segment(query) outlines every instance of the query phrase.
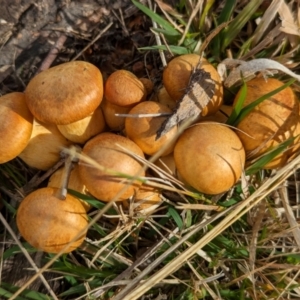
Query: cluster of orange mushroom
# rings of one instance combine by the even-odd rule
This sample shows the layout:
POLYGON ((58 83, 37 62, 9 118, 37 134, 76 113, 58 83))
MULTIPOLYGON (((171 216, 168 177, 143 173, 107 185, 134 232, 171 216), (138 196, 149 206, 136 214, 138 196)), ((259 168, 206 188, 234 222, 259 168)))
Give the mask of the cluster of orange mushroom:
MULTIPOLYGON (((68 187, 81 193, 88 193, 101 201, 119 201, 124 203, 130 198, 136 210, 146 210, 161 201, 161 191, 145 185, 137 179, 156 175, 145 172, 144 160, 160 151, 161 156, 157 164, 195 190, 204 194, 213 195, 226 192, 238 181, 244 169, 247 157, 256 158, 288 139, 295 138, 288 150, 275 157, 266 167, 271 168, 281 167, 296 153, 299 128, 299 104, 291 88, 286 88, 257 106, 237 125, 237 130, 224 124, 227 118, 219 112, 220 108, 228 110, 223 104, 223 86, 218 72, 208 61, 195 54, 177 56, 168 64, 163 73, 163 87, 153 96, 153 85, 149 79, 139 79, 129 71, 121 70, 112 73, 104 83, 100 70, 92 64, 81 61, 68 62, 51 68, 35 76, 29 83, 24 93, 11 93, 0 97, 0 138, 2 145, 0 152, 0 163, 4 163, 18 156, 30 167, 42 170, 49 170, 60 158, 60 151, 74 144, 82 146, 82 157, 71 173, 68 187), (193 69, 199 66, 209 73, 215 84, 215 94, 196 121, 179 136, 177 125, 160 138, 156 140, 156 133, 166 118, 172 111, 185 92, 193 69), (84 157, 92 159, 98 167, 87 162, 84 157), (125 181, 124 174, 133 180, 125 181)), ((37 190, 28 195, 21 203, 17 215, 17 224, 22 236, 33 246, 46 252, 72 251, 81 244, 85 237, 88 220, 87 216, 88 204, 67 193, 66 199, 60 199, 60 184, 65 171, 61 168, 50 177, 48 186, 37 190)), ((249 104, 261 96, 283 85, 283 83, 275 79, 256 78, 247 82, 248 91, 244 105, 249 104)))

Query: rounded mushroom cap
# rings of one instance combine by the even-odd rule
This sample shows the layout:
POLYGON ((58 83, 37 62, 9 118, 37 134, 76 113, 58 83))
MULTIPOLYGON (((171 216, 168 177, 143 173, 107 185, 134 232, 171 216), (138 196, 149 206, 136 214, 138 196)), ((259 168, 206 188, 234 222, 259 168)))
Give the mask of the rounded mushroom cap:
POLYGON ((13 92, 0 97, 0 139, 1 143, 0 154, 0 163, 4 163, 13 159, 17 156, 24 150, 28 143, 32 132, 33 126, 33 116, 29 110, 26 104, 25 99, 25 94, 17 92, 13 92))
POLYGON ((35 121, 34 124, 31 136, 27 145, 23 151, 18 155, 28 166, 41 170, 47 170, 52 167, 55 163, 59 161, 60 157, 60 153, 64 147, 68 147, 73 144, 63 136, 57 128, 57 126, 52 124, 41 124, 35 121))
POLYGON ((146 78, 139 78, 139 81, 144 85, 145 91, 147 96, 151 94, 152 93, 154 88, 154 84, 150 79, 146 78))
POLYGON ((128 71, 124 70, 117 70, 110 75, 107 80, 105 84, 105 97, 110 103, 121 106, 127 106, 136 104, 144 100, 146 96, 146 91, 144 86, 142 82, 132 73, 128 71))
MULTIPOLYGON (((40 250, 51 253, 58 253, 74 238, 86 227, 88 223, 85 209, 79 200, 68 194, 65 200, 62 200, 57 197, 60 189, 48 187, 46 188, 38 189, 25 197, 18 208, 16 220, 19 231, 25 240, 34 247, 40 250)), ((67 253, 76 249, 83 241, 85 237, 85 234, 73 242, 72 242, 65 252, 67 253)))
MULTIPOLYGON (((175 126, 163 136, 156 140, 156 134, 159 129, 167 117, 163 116, 164 117, 147 117, 135 118, 127 117, 125 121, 125 127, 126 135, 138 145, 142 149, 144 153, 149 155, 153 155, 165 145, 169 145, 161 155, 166 155, 172 152, 175 144, 174 138, 177 132, 177 127, 175 126)), ((172 113, 171 109, 164 105, 156 102, 150 101, 146 101, 138 104, 133 108, 129 112, 129 114, 147 114, 168 113, 172 113)))
POLYGON ((240 177, 242 172, 245 161, 245 152, 242 143, 234 131, 219 123, 207 123, 203 122, 194 125, 186 130, 180 137, 175 145, 174 154, 174 158, 177 169, 184 180, 190 185, 200 192, 207 194, 218 194, 226 191, 234 185, 240 177))
MULTIPOLYGON (((162 170, 176 178, 177 176, 177 171, 174 159, 174 155, 173 152, 165 156, 163 156, 157 159, 154 163, 160 170, 162 170)), ((151 172, 157 173, 155 170, 151 172)))
POLYGON ((169 95, 165 87, 161 87, 163 88, 160 88, 155 96, 154 101, 155 101, 162 104, 167 106, 168 107, 172 110, 174 110, 177 104, 175 100, 169 95))
POLYGON ((163 73, 163 82, 166 89, 168 93, 174 100, 178 101, 183 96, 186 89, 189 83, 190 77, 194 68, 198 65, 200 60, 201 60, 200 68, 204 69, 205 71, 210 73, 211 77, 215 82, 215 94, 207 106, 203 110, 201 114, 203 116, 210 114, 214 114, 219 108, 223 102, 223 87, 221 79, 216 69, 205 59, 196 54, 185 54, 187 55, 182 55, 175 58, 169 62, 163 73))
POLYGON ((114 199, 116 201, 122 201, 132 196, 141 183, 137 181, 135 181, 127 186, 127 184, 123 183, 124 178, 109 173, 109 170, 123 173, 129 176, 135 176, 139 172, 140 172, 139 176, 143 176, 146 174, 141 170, 142 164, 129 154, 125 153, 123 149, 140 157, 144 157, 142 150, 132 141, 130 139, 111 133, 101 133, 87 142, 84 147, 82 153, 88 157, 96 161, 100 165, 108 170, 101 170, 80 160, 79 165, 79 173, 82 181, 90 193, 100 200, 108 202, 114 199), (117 199, 114 197, 124 188, 126 188, 121 196, 117 199))
POLYGON ((101 107, 99 106, 93 113, 83 119, 77 121, 66 125, 57 125, 58 130, 62 133, 62 135, 72 142, 76 143, 83 144, 92 137, 104 131, 106 126, 105 121, 101 107))
POLYGON ((199 122, 200 120, 203 121, 207 121, 205 122, 211 121, 221 123, 226 123, 233 110, 233 107, 228 105, 221 105, 220 109, 215 113, 210 115, 204 116, 206 117, 200 117, 202 118, 197 121, 199 122))
POLYGON ((134 198, 134 209, 137 211, 141 211, 145 213, 148 213, 153 211, 162 203, 161 192, 160 190, 154 187, 146 186, 147 185, 142 185, 138 190, 134 198))
MULTIPOLYGON (((139 212, 145 214, 149 214, 153 212, 162 202, 162 197, 161 190, 152 186, 142 185, 136 192, 131 203, 130 208, 134 210, 132 211, 139 212)), ((124 200, 123 205, 126 209, 129 208, 129 201, 125 201, 124 200)))
POLYGON ((104 98, 101 104, 105 121, 107 125, 111 130, 116 131, 122 131, 125 127, 125 117, 121 117, 114 115, 117 114, 128 114, 129 112, 135 105, 125 106, 121 106, 113 104, 104 98))
MULTIPOLYGON (((288 139, 297 135, 298 122, 300 122, 299 111, 299 105, 298 100, 290 87, 288 87, 259 104, 237 125, 238 130, 237 133, 241 140, 248 155, 251 154, 251 158, 257 157, 267 152, 272 148, 277 146, 288 139)), ((284 84, 280 81, 273 78, 268 78, 267 82, 264 78, 257 78, 247 82, 247 94, 244 102, 244 106, 248 105, 262 96, 278 88, 284 84)), ((285 165, 288 159, 289 152, 283 152, 277 156, 264 167, 267 168, 276 168, 285 165)), ((239 98, 240 91, 235 98, 234 106, 239 98)))
POLYGON ((63 125, 72 123, 84 118, 92 113, 101 103, 103 95, 103 84, 102 75, 99 69, 90 63, 82 61, 69 62, 53 67, 38 74, 30 81, 25 91, 26 102, 30 110, 35 117, 42 122, 63 125))

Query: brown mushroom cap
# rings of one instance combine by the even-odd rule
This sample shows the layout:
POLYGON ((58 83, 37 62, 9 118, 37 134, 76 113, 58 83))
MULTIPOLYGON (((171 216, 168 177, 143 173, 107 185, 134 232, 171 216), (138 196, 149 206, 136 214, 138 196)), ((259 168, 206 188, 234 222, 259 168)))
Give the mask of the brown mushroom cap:
MULTIPOLYGON (((149 214, 153 212, 162 202, 162 197, 161 190, 152 186, 142 185, 137 191, 133 198, 131 209, 132 209, 136 212, 139 212, 145 214, 149 214)), ((128 201, 124 201, 122 205, 126 208, 130 207, 128 201)))
POLYGON ((147 96, 151 94, 154 88, 154 84, 150 79, 146 78, 139 78, 139 80, 144 86, 146 93, 147 96))
POLYGON ((52 167, 55 163, 59 161, 60 157, 60 153, 64 147, 69 147, 72 143, 63 136, 57 128, 57 126, 52 124, 41 124, 35 121, 34 120, 34 124, 31 136, 27 145, 23 151, 18 155, 28 166, 41 170, 47 170, 52 167))
MULTIPOLYGON (((142 150, 132 141, 130 139, 111 133, 101 133, 87 142, 84 147, 81 153, 94 160, 103 167, 117 172, 121 172, 130 176, 134 176, 141 171, 142 164, 130 155, 124 152, 124 149, 140 157, 144 157, 142 150)), ((84 161, 80 160, 79 165, 79 173, 82 181, 90 193, 100 200, 109 202, 114 199, 116 201, 122 201, 132 196, 140 184, 140 182, 135 181, 127 186, 123 183, 124 179, 116 175, 111 174, 105 170, 100 170, 93 166, 87 165, 84 161), (117 199, 114 197, 125 187, 123 194, 117 199)), ((144 176, 144 172, 140 172, 140 176, 144 176)))
POLYGON ((26 102, 30 110, 35 117, 42 122, 60 125, 69 124, 84 118, 92 113, 101 103, 103 95, 103 84, 102 75, 99 69, 90 63, 82 61, 72 61, 51 68, 36 75, 29 83, 25 91, 26 102))
MULTIPOLYGON (((177 177, 177 172, 175 163, 174 159, 174 155, 173 152, 165 156, 163 156, 157 159, 154 163, 154 164, 162 170, 171 175, 174 177, 177 177)), ((155 173, 157 172, 155 171, 151 171, 155 173)))
POLYGON ((245 152, 241 142, 236 133, 224 125, 219 123, 207 123, 203 122, 194 125, 186 130, 180 137, 175 145, 174 154, 174 158, 177 169, 184 180, 190 185, 200 192, 207 194, 218 194, 226 191, 234 185, 240 177, 245 161, 245 152))
POLYGON ((29 110, 26 104, 25 99, 25 94, 17 92, 13 92, 0 97, 0 139, 1 143, 0 154, 0 163, 4 163, 13 159, 17 156, 24 150, 28 143, 32 132, 33 124, 33 116, 29 110))
MULTIPOLYGON (((85 209, 79 200, 68 194, 65 200, 62 200, 57 197, 59 189, 48 187, 46 188, 38 189, 25 197, 18 208, 16 220, 19 231, 25 240, 34 247, 40 250, 51 253, 58 253, 74 238, 86 227, 88 223, 85 209)), ((85 234, 73 242, 72 242, 65 252, 71 252, 81 245, 85 237, 85 234)))
MULTIPOLYGON (((125 127, 126 135, 138 145, 142 149, 144 153, 149 155, 153 155, 165 145, 169 145, 161 155, 166 155, 172 152, 174 148, 175 142, 174 138, 177 132, 177 127, 175 126, 163 136, 156 140, 156 136, 157 132, 167 117, 166 116, 160 117, 146 117, 137 118, 127 117, 125 121, 125 127)), ((171 109, 164 105, 156 102, 150 101, 146 101, 138 104, 133 108, 129 112, 129 114, 147 114, 168 113, 172 113, 171 109)))
POLYGON ((134 209, 137 211, 141 211, 145 213, 148 213, 153 211, 154 210, 162 203, 161 192, 160 190, 154 187, 146 186, 147 185, 142 185, 138 190, 134 198, 134 209))
MULTIPOLYGON (((237 133, 241 140, 248 156, 251 152, 251 158, 257 157, 265 153, 288 139, 297 135, 298 125, 300 121, 299 112, 299 105, 298 100, 290 87, 289 87, 265 100, 254 108, 237 126, 238 130, 237 133)), ((280 81, 271 77, 267 81, 263 78, 257 78, 247 82, 247 94, 244 102, 244 106, 248 105, 262 96, 278 88, 284 84, 280 81)), ((265 168, 277 168, 284 165, 288 161, 289 151, 280 154, 265 166, 265 168)), ((240 91, 235 98, 234 106, 240 94, 240 91)))
POLYGON ((144 100, 146 96, 146 91, 144 86, 142 82, 132 73, 128 71, 124 70, 117 70, 109 76, 105 84, 105 97, 110 103, 121 106, 128 106, 136 104, 144 100))
POLYGON ((66 125, 57 125, 58 130, 62 133, 62 135, 72 142, 76 143, 83 144, 92 137, 104 131, 105 129, 105 122, 101 107, 99 106, 93 113, 83 119, 77 121, 66 125))
POLYGON ((169 62, 163 73, 163 82, 166 89, 168 93, 174 100, 178 101, 182 97, 189 82, 192 71, 198 64, 201 59, 200 68, 204 69, 205 71, 210 73, 211 77, 215 82, 215 94, 212 99, 209 103, 203 110, 201 114, 203 116, 215 113, 219 108, 223 102, 223 87, 221 79, 216 69, 205 59, 196 54, 185 54, 187 55, 182 55, 175 58, 169 62))
POLYGON ((220 109, 216 112, 214 114, 208 115, 199 119, 198 118, 198 123, 201 119, 201 121, 206 121, 206 122, 210 121, 222 123, 226 123, 227 122, 228 118, 231 114, 233 109, 233 107, 228 105, 221 105, 220 109))
POLYGON ((116 131, 122 131, 125 127, 125 117, 121 117, 115 115, 117 114, 128 114, 131 109, 135 106, 135 104, 130 106, 121 106, 113 104, 108 101, 104 98, 101 104, 105 121, 107 125, 111 130, 116 131))
POLYGON ((155 101, 167 106, 172 110, 175 109, 176 105, 176 101, 168 94, 165 87, 163 87, 159 89, 154 100, 156 100, 155 101))

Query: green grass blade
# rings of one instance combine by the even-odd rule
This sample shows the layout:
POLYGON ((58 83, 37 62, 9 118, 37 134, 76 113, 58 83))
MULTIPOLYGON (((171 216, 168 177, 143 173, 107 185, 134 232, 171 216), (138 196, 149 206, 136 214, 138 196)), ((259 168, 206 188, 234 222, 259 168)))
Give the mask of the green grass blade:
POLYGON ((172 32, 171 32, 168 30, 160 28, 152 28, 151 30, 157 33, 162 33, 166 38, 171 37, 175 38, 180 39, 181 36, 182 35, 177 32, 176 33, 172 32))
MULTIPOLYGON (((220 25, 229 21, 232 15, 236 4, 236 0, 226 0, 225 3, 224 7, 218 18, 214 22, 216 26, 215 27, 219 26, 220 25)), ((214 57, 220 57, 220 49, 222 32, 225 30, 223 29, 220 33, 220 34, 217 34, 215 38, 212 41, 211 46, 211 50, 214 57)))
POLYGON ((242 29, 245 25, 250 19, 257 10, 261 4, 262 4, 263 0, 252 0, 254 1, 250 1, 240 13, 239 15, 235 17, 235 18, 222 33, 221 37, 222 42, 221 47, 222 52, 235 38, 241 31, 242 29))
POLYGON ((179 32, 175 29, 174 29, 173 25, 155 13, 147 7, 137 1, 133 0, 132 0, 133 4, 149 17, 163 28, 169 32, 173 35, 179 34, 179 32))
POLYGON ((173 218, 173 219, 180 230, 183 228, 183 222, 179 214, 174 208, 170 206, 168 209, 168 211, 167 215, 173 218))
POLYGON ((240 112, 233 125, 237 125, 243 119, 259 104, 265 100, 269 98, 283 90, 288 87, 295 82, 295 79, 291 79, 290 81, 278 88, 270 92, 259 98, 250 104, 244 107, 240 112))
POLYGON ((236 105, 233 108, 233 110, 226 123, 226 124, 230 125, 234 125, 236 122, 239 116, 246 98, 247 94, 247 84, 244 82, 242 87, 241 90, 239 98, 237 101, 236 105))
POLYGON ((254 163, 246 170, 246 174, 249 175, 254 174, 258 171, 262 169, 265 165, 272 161, 277 155, 279 155, 288 148, 295 139, 296 137, 292 138, 291 138, 283 142, 279 145, 275 147, 271 150, 265 155, 259 159, 254 163))
MULTIPOLYGON (((17 300, 48 300, 51 298, 50 297, 44 294, 34 291, 28 290, 26 290, 22 292, 21 296, 16 297, 18 298, 14 298, 17 300)), ((3 282, 1 282, 0 293, 0 299, 10 299, 15 292, 19 289, 19 287, 3 282)))
POLYGON ((146 47, 139 48, 139 50, 162 50, 166 51, 171 50, 172 53, 178 55, 188 54, 191 53, 186 47, 175 46, 169 45, 171 46, 167 47, 163 45, 154 45, 156 46, 146 47))
POLYGON ((226 3, 225 4, 222 11, 219 16, 217 20, 219 25, 221 24, 229 21, 233 13, 234 9, 236 5, 236 0, 228 0, 224 2, 226 3))
MULTIPOLYGON (((19 247, 20 246, 14 246, 10 248, 9 248, 3 253, 2 258, 3 261, 17 254, 22 252, 19 247)), ((27 243, 25 242, 23 243, 22 244, 24 248, 25 248, 28 253, 33 253, 37 251, 37 250, 27 243)))
POLYGON ((200 18, 199 30, 202 31, 205 23, 205 19, 206 19, 208 13, 213 5, 215 1, 216 0, 209 0, 211 1, 207 1, 202 14, 200 18))

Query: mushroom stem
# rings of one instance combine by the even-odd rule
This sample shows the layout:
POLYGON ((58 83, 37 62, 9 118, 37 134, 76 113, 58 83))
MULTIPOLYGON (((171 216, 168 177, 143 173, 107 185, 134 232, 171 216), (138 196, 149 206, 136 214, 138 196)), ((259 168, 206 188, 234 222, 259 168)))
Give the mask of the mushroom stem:
POLYGON ((74 163, 77 163, 79 159, 77 154, 81 152, 81 148, 78 146, 74 146, 72 145, 68 150, 68 154, 64 149, 61 153, 62 156, 67 156, 66 160, 65 161, 63 173, 60 187, 59 192, 58 198, 62 200, 65 200, 67 195, 67 190, 71 172, 74 166, 74 163))

